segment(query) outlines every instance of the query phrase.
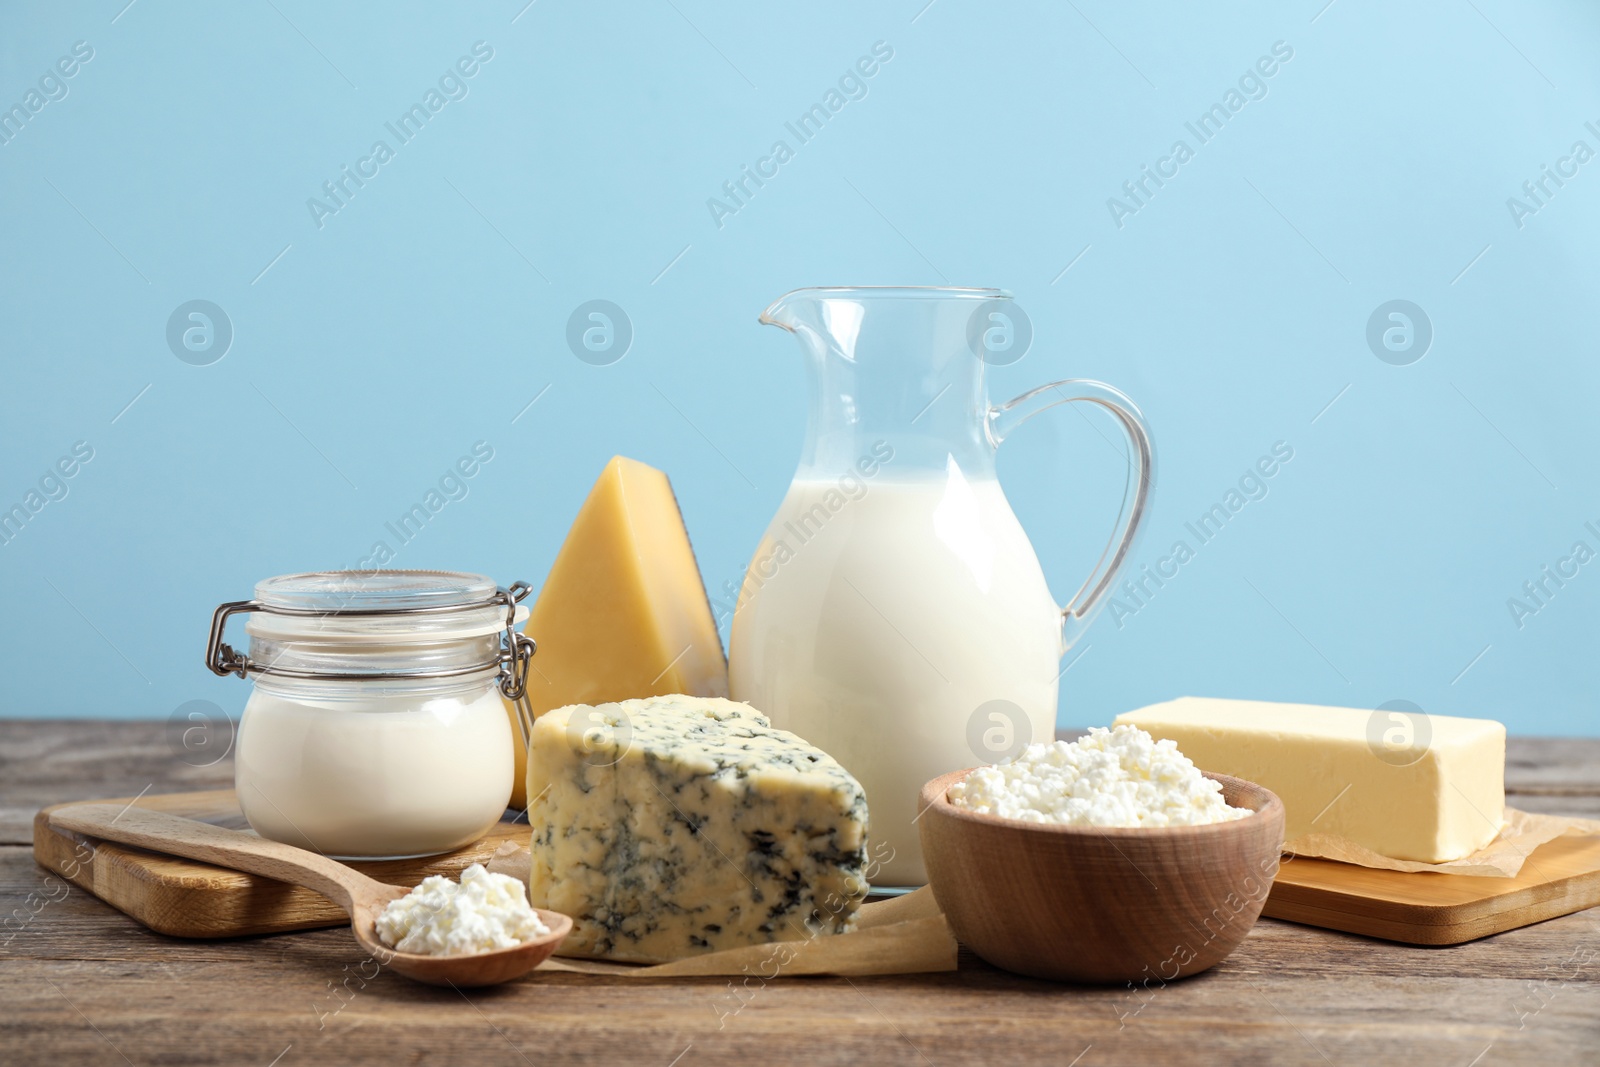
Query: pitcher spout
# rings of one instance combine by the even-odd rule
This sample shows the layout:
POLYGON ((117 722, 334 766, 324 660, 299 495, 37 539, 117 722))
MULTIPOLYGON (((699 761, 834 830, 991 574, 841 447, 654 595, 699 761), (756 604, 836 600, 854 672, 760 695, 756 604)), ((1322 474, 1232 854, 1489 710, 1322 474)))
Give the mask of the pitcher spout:
POLYGON ((827 329, 827 309, 831 298, 849 291, 827 286, 810 285, 800 290, 790 290, 768 305, 758 320, 764 326, 775 326, 790 333, 821 333, 827 329))
POLYGON ((763 325, 777 326, 790 332, 794 332, 794 326, 789 317, 791 293, 780 297, 767 307, 758 317, 758 322, 763 325))
POLYGON ((956 287, 828 286, 795 289, 777 298, 758 316, 761 324, 777 326, 794 336, 802 350, 811 403, 801 469, 811 475, 835 476, 851 470, 881 440, 896 448, 898 471, 932 470, 941 477, 952 460, 969 477, 988 477, 992 472, 992 448, 985 434, 983 361, 971 344, 972 324, 988 310, 1007 306, 1008 295, 1000 290, 956 287))

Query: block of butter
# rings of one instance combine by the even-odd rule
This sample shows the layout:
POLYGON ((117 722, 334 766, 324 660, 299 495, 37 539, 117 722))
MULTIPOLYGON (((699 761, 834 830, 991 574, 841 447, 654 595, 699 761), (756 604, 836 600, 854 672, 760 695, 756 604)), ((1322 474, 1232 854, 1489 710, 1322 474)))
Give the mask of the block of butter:
POLYGON ((1298 837, 1315 832, 1336 834, 1390 858, 1435 863, 1457 860, 1487 846, 1503 826, 1505 727, 1492 720, 1280 703, 1187 697, 1119 715, 1114 722, 1136 724, 1158 739, 1169 738, 1201 769, 1260 783, 1280 796, 1286 808, 1286 848, 1298 837))

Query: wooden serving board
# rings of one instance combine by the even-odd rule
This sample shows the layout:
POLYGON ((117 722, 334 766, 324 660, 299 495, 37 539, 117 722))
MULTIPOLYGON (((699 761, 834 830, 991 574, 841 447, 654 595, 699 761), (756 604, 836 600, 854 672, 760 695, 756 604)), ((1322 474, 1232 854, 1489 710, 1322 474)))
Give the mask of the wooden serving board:
MULTIPOLYGON (((51 826, 50 812, 69 805, 59 804, 39 810, 33 822, 33 851, 37 863, 113 906, 154 931, 178 937, 213 938, 274 933, 349 924, 341 908, 310 890, 252 875, 91 838, 51 826)), ((528 825, 502 821, 478 842, 452 853, 420 859, 353 863, 349 865, 380 881, 412 887, 429 875, 440 874, 455 877, 473 862, 486 862, 503 841, 527 844, 528 825)), ((232 789, 207 792, 142 796, 134 805, 251 833, 232 789)), ((128 797, 95 803, 131 803, 128 797)))
POLYGON ((1569 836, 1552 840, 1534 850, 1515 879, 1377 870, 1332 860, 1285 857, 1262 914, 1275 918, 1416 945, 1449 945, 1462 943, 1600 905, 1600 836, 1569 836))
MULTIPOLYGON (((1600 836, 1558 838, 1533 851, 1519 876, 1509 879, 1374 870, 1340 862, 1309 858, 1285 859, 1262 914, 1279 919, 1417 945, 1453 945, 1600 905, 1600 836)), ((94 839, 52 827, 49 817, 58 804, 39 811, 33 820, 35 861, 158 932, 179 937, 222 938, 344 925, 349 921, 340 909, 315 892, 255 876, 94 839)), ((376 879, 408 887, 435 873, 455 877, 472 862, 485 862, 504 841, 527 845, 528 825, 502 821, 479 842, 450 854, 422 859, 351 864, 376 879)), ((248 825, 231 790, 142 796, 136 805, 248 832, 248 825)), ((100 803, 129 803, 125 798, 100 803)))

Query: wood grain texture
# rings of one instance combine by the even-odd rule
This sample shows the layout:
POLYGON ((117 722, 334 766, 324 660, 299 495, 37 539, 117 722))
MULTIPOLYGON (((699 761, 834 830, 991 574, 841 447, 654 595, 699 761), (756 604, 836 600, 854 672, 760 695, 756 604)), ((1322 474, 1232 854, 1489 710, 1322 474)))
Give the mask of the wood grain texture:
POLYGON ((571 918, 547 910, 535 909, 546 930, 540 936, 503 948, 448 955, 417 954, 386 945, 376 929, 379 916, 392 903, 408 895, 408 888, 377 881, 339 861, 261 836, 131 804, 86 803, 51 806, 50 825, 88 836, 93 840, 134 846, 168 855, 248 873, 288 885, 309 888, 337 903, 349 917, 349 926, 362 952, 382 965, 416 981, 439 986, 470 988, 491 986, 523 976, 545 961, 571 930, 571 918))
POLYGON ((57 721, 48 723, 0 719, 0 843, 25 845, 31 843, 33 818, 39 809, 50 804, 94 797, 132 797, 142 792, 169 793, 233 788, 234 766, 230 757, 200 767, 190 764, 198 758, 173 743, 167 723, 139 721, 57 721))
MULTIPOLYGON (((38 812, 34 824, 34 853, 41 867, 57 873, 160 933, 180 937, 211 938, 285 932, 348 924, 345 910, 313 890, 263 877, 99 840, 51 824, 51 813, 67 805, 53 805, 38 812)), ((526 845, 527 825, 502 822, 477 843, 441 856, 409 860, 353 862, 348 866, 382 883, 410 887, 435 874, 456 877, 471 863, 485 863, 505 840, 526 845)), ((139 808, 182 816, 227 829, 249 831, 232 789, 197 793, 151 794, 121 801, 139 808)))
MULTIPOLYGON (((1229 959, 1197 977, 1144 989, 1067 986, 1009 975, 965 952, 954 973, 865 979, 627 981, 573 975, 531 978, 481 993, 432 989, 372 968, 342 928, 220 941, 183 940, 156 934, 36 865, 27 846, 32 814, 48 802, 231 785, 231 765, 201 781, 181 765, 157 775, 162 723, 0 723, 0 806, 26 815, 14 823, 16 845, 0 849, 0 1058, 17 1065, 162 1063, 299 1064, 673 1064, 804 1064, 960 1065, 1028 1063, 1103 1065, 1326 1064, 1593 1064, 1600 1041, 1600 910, 1574 914, 1459 946, 1423 949, 1262 918, 1229 959), (122 741, 146 753, 130 775, 122 741)), ((1536 743, 1558 760, 1559 774, 1534 776, 1575 789, 1573 804, 1538 808, 1519 795, 1524 809, 1585 814, 1600 797, 1600 740, 1536 743)), ((1513 759, 1507 779, 1513 795, 1528 767, 1513 759)), ((1525 739, 1511 739, 1512 754, 1533 750, 1525 739)))
POLYGON ((1532 851, 1517 878, 1498 878, 1376 870, 1314 858, 1297 858, 1283 863, 1264 912, 1273 917, 1419 945, 1454 945, 1600 905, 1600 837, 1561 837, 1532 851))

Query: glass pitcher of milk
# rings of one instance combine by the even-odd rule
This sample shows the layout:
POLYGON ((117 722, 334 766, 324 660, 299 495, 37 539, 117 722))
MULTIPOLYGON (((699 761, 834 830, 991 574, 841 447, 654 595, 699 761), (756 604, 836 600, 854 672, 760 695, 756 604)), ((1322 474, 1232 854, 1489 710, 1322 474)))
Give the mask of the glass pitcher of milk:
POLYGON ((955 769, 1007 759, 1029 742, 1053 739, 1061 658, 1103 603, 1145 514, 1153 473, 1151 442, 1141 413, 1123 393, 1098 382, 1071 379, 1043 385, 1001 405, 989 404, 985 367, 1015 360, 1021 317, 1001 290, 940 287, 801 288, 776 300, 759 319, 795 334, 808 358, 809 423, 797 472, 746 573, 730 636, 730 692, 838 759, 865 787, 870 813, 869 875, 875 886, 912 886, 926 882, 915 823, 918 792, 927 780, 955 769), (1036 556, 996 479, 993 456, 1001 441, 1024 420, 1054 405, 1076 401, 1096 404, 1114 414, 1131 441, 1130 483, 1114 533, 1094 571, 1064 609, 1052 597, 1036 556))

